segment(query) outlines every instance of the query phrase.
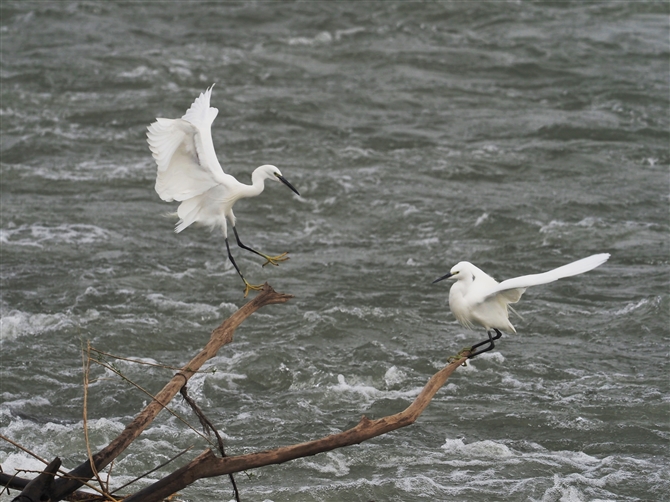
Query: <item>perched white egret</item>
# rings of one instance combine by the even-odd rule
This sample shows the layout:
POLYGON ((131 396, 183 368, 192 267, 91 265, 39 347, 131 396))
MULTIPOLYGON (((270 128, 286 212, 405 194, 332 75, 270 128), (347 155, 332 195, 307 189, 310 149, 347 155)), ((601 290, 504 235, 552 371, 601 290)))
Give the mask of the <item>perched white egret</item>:
POLYGON ((508 304, 518 302, 528 287, 552 282, 564 278, 587 272, 599 266, 608 260, 611 254, 603 253, 590 256, 544 273, 522 276, 506 280, 500 283, 471 263, 463 261, 455 265, 448 274, 436 279, 433 283, 452 278, 456 281, 451 287, 449 295, 449 306, 456 319, 464 326, 473 330, 476 324, 487 329, 488 339, 470 347, 470 358, 494 348, 494 341, 502 336, 501 330, 517 333, 514 326, 510 323, 508 313, 508 304), (477 351, 473 349, 488 343, 486 348, 477 351), (496 335, 491 335, 494 330, 496 335))
POLYGON ((262 285, 251 285, 243 276, 231 253, 227 233, 227 220, 231 223, 238 246, 266 259, 265 266, 269 263, 275 265, 288 259, 286 252, 276 256, 269 256, 241 243, 235 225, 236 219, 232 209, 236 201, 242 198, 257 196, 264 190, 264 181, 268 179, 282 182, 298 195, 298 191, 285 179, 278 168, 272 165, 263 165, 255 169, 251 176, 252 185, 241 184, 232 176, 224 172, 216 157, 211 134, 211 126, 218 113, 218 109, 210 107, 212 85, 196 99, 181 119, 158 118, 149 126, 147 135, 149 146, 157 165, 157 175, 155 190, 164 201, 181 201, 176 214, 181 219, 176 223, 175 232, 180 232, 195 222, 213 228, 219 227, 223 233, 229 259, 245 284, 244 297, 251 290, 260 290, 262 285))

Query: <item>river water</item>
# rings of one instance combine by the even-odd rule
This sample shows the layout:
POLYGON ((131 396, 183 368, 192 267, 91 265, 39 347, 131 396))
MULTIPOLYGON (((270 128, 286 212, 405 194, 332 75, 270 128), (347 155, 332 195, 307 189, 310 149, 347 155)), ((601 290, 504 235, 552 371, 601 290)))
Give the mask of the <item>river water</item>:
MULTIPOLYGON (((669 10, 667 2, 64 2, 1 2, 1 365, 1 433, 48 460, 59 455, 68 469, 84 461, 82 348, 87 344, 113 355, 180 367, 201 349, 213 328, 245 302, 242 285, 226 256, 222 236, 199 227, 173 233, 175 204, 163 203, 154 191, 155 167, 146 143, 146 127, 158 116, 179 118, 198 94, 215 82, 211 104, 220 110, 211 132, 222 166, 246 184, 255 166, 275 163, 301 193, 301 198, 274 182, 258 197, 235 205, 241 240, 268 253, 290 252, 290 260, 275 268, 231 245, 246 278, 296 296, 289 304, 266 307, 245 322, 228 345, 189 384, 190 394, 224 434, 228 454, 236 455, 315 439, 353 426, 363 414, 373 419, 403 410, 450 355, 485 335, 459 327, 448 308, 448 283, 430 284, 460 260, 472 261, 498 279, 540 272, 601 251, 613 254, 606 264, 587 274, 530 289, 516 307, 516 335, 504 335, 495 350, 458 369, 415 424, 359 445, 236 476, 243 501, 667 501, 670 487, 668 236, 669 152, 669 10)), ((191 446, 195 448, 172 464, 178 467, 210 445, 176 418, 164 413, 112 467, 112 486, 119 486, 191 446)), ((92 449, 104 447, 147 402, 146 394, 94 363, 87 402, 92 449)), ((114 367, 149 392, 157 392, 175 371, 117 360, 114 367)), ((231 500, 226 477, 199 481, 178 495, 181 501, 231 500)), ((3 472, 41 468, 40 463, 8 443, 0 442, 3 472)), ((179 397, 173 411, 198 424, 179 397)), ((161 476, 154 472, 139 487, 161 476)))

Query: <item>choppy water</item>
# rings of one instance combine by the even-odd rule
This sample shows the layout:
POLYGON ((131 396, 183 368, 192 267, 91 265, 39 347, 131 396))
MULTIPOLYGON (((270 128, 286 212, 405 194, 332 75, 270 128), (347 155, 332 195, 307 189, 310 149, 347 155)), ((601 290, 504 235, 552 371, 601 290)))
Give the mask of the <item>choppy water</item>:
MULTIPOLYGON (((222 165, 245 183, 254 167, 273 162, 301 192, 300 199, 274 183, 259 197, 236 204, 239 233, 248 244, 273 253, 289 250, 291 261, 262 269, 257 258, 232 248, 247 277, 296 296, 288 305, 267 307, 247 321, 209 366, 217 372, 194 377, 189 391, 225 435, 229 454, 240 454, 321 437, 354 425, 362 414, 377 417, 403 410, 448 356, 482 337, 457 325, 447 307, 448 285, 430 283, 460 260, 470 260, 499 279, 545 270, 597 252, 612 252, 610 262, 590 273, 527 291, 518 308, 517 335, 505 336, 495 350, 456 372, 415 425, 359 445, 237 476, 243 501, 410 501, 423 500, 638 501, 667 500, 670 484, 668 376, 669 10, 666 2, 548 3, 522 2, 358 2, 204 3, 3 2, 0 9, 2 368, 0 421, 3 433, 47 459, 60 455, 68 469, 83 461, 81 348, 88 340, 100 351, 181 366, 197 352, 215 326, 243 303, 241 283, 226 258, 221 237, 193 227, 177 236, 166 213, 176 208, 159 200, 153 188, 155 169, 145 141, 145 127, 157 116, 180 117, 198 94, 215 81, 212 104, 221 110, 212 132, 222 165)), ((141 409, 145 396, 96 367, 88 406, 93 447, 102 448, 141 409)), ((113 482, 118 486, 194 443, 198 453, 207 443, 172 417, 163 415, 114 466, 113 482)), ((184 500, 230 500, 228 480, 202 480, 180 494, 184 500)), ((173 372, 118 362, 117 367, 148 390, 156 392, 173 372)), ((4 472, 41 465, 2 441, 0 459, 4 472)), ((178 398, 174 410, 192 417, 178 398)))

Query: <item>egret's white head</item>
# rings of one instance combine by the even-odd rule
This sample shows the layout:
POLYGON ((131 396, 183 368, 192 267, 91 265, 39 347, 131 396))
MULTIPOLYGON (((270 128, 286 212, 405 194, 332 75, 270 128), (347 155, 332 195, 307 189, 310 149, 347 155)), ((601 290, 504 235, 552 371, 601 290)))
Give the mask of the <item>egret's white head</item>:
POLYGON ((299 193, 283 175, 282 175, 280 170, 276 166, 267 164, 256 168, 252 176, 260 176, 261 179, 272 179, 276 181, 281 182, 291 189, 295 194, 300 195, 299 193))
POLYGON ((471 263, 466 261, 462 261, 453 266, 448 274, 437 279, 432 283, 435 283, 447 279, 453 279, 459 281, 467 281, 471 282, 474 280, 476 267, 471 263))

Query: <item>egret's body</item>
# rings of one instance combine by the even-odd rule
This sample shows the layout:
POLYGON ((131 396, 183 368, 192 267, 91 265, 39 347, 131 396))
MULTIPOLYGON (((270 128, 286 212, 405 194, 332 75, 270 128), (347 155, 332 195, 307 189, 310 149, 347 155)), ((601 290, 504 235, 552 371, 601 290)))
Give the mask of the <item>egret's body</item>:
POLYGON ((268 256, 241 243, 236 228, 236 219, 232 209, 237 199, 258 196, 264 189, 265 181, 269 179, 282 182, 299 195, 298 191, 284 178, 277 167, 270 165, 262 165, 254 170, 251 177, 252 185, 242 184, 232 176, 224 172, 216 157, 211 134, 211 125, 218 113, 218 109, 210 107, 211 87, 196 99, 181 119, 159 118, 148 127, 147 139, 157 165, 156 193, 165 201, 180 201, 177 213, 179 219, 174 232, 180 232, 194 223, 202 224, 211 228, 220 228, 223 233, 229 258, 245 284, 245 298, 250 289, 258 289, 262 287, 249 284, 242 274, 231 253, 228 241, 228 222, 232 226, 238 245, 265 258, 267 263, 275 265, 288 259, 287 252, 277 256, 268 256))
POLYGON ((592 270, 606 261, 611 255, 605 253, 590 256, 544 273, 523 276, 506 280, 500 283, 471 263, 464 261, 455 265, 448 274, 434 281, 434 283, 452 277, 455 281, 450 290, 449 297, 449 307, 456 318, 463 326, 473 329, 478 324, 486 329, 489 339, 474 345, 471 349, 471 358, 494 347, 494 341, 502 336, 501 331, 516 332, 514 326, 510 323, 508 310, 509 304, 518 302, 528 287, 552 282, 562 278, 573 276, 592 270), (485 344, 489 344, 486 348, 474 353, 472 349, 485 344), (494 330, 497 336, 491 335, 494 330))

